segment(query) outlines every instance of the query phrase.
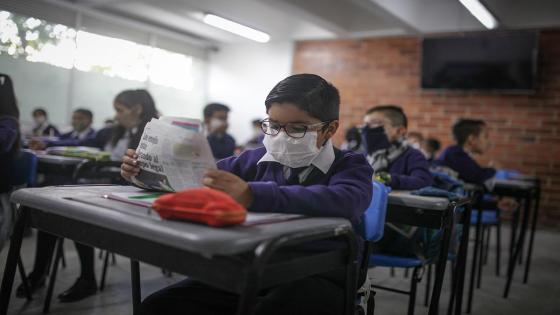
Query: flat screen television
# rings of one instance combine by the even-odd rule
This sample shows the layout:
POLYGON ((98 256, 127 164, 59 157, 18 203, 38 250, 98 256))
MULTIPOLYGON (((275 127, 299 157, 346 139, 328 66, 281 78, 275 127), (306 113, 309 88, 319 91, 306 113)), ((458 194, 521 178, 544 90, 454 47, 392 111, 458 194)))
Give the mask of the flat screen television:
POLYGON ((496 90, 518 92, 530 92, 536 89, 537 73, 538 39, 538 32, 506 32, 469 35, 458 37, 447 37, 427 38, 423 40, 422 49, 422 69, 421 86, 425 89, 478 90, 496 90))

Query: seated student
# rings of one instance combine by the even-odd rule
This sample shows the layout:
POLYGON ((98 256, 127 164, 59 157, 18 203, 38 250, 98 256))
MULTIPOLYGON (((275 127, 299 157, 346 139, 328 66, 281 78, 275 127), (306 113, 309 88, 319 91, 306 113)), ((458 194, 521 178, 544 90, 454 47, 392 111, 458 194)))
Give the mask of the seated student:
POLYGON ((67 133, 60 135, 59 139, 54 141, 46 140, 38 140, 32 139, 29 143, 30 149, 39 150, 49 146, 74 146, 79 145, 81 141, 95 137, 95 130, 91 127, 93 120, 93 114, 90 110, 84 109, 76 109, 73 113, 71 122, 73 130, 67 133))
POLYGON ((424 139, 423 135, 419 132, 408 132, 406 138, 407 144, 412 147, 418 150, 421 150, 422 148, 422 144, 424 140, 424 139))
POLYGON ((436 159, 437 154, 440 149, 441 145, 440 141, 434 138, 427 138, 423 143, 422 147, 424 153, 425 151, 427 160, 431 163, 436 159))
POLYGON ((408 145, 404 139, 407 132, 407 117, 400 107, 392 105, 380 105, 372 108, 368 110, 364 119, 365 125, 362 129, 362 140, 363 146, 367 154, 367 158, 374 170, 374 174, 381 179, 394 190, 413 190, 431 185, 432 179, 428 162, 420 151, 408 145))
POLYGON ((48 118, 47 112, 42 108, 37 108, 33 110, 32 115, 34 122, 34 126, 32 130, 34 136, 59 136, 60 134, 57 128, 53 125, 49 123, 48 118))
MULTIPOLYGON (((137 148, 145 125, 156 115, 156 109, 153 97, 145 90, 139 89, 137 90, 127 90, 120 93, 115 97, 113 106, 116 112, 115 119, 117 124, 113 127, 100 130, 95 137, 82 140, 79 145, 95 147, 112 152, 112 158, 120 161, 128 148, 137 148)), ((72 286, 58 296, 60 302, 71 302, 80 300, 96 293, 97 289, 94 268, 94 249, 86 245, 75 243, 81 265, 81 275, 72 286)), ((35 260, 33 269, 28 276, 28 283, 32 293, 44 285, 48 269, 49 261, 54 249, 56 237, 50 234, 39 231, 37 238, 35 260)), ((17 297, 25 297, 24 287, 20 285, 17 290, 17 297)))
MULTIPOLYGON (((363 143, 367 153, 367 157, 373 168, 376 177, 394 190, 415 190, 432 185, 432 176, 429 170, 429 164, 421 151, 409 145, 405 139, 407 132, 407 118, 402 108, 394 105, 379 105, 368 110, 364 119, 365 125, 362 130, 363 143)), ((417 249, 415 237, 420 234, 417 228, 406 225, 387 224, 383 238, 375 244, 375 251, 393 255, 410 256, 420 254, 417 249)))
POLYGON ((263 147, 264 134, 261 128, 261 119, 253 119, 251 123, 253 131, 253 135, 250 140, 246 143, 244 149, 255 149, 261 147, 263 147))
POLYGON ((203 111, 204 121, 208 141, 215 159, 217 160, 232 156, 233 156, 236 148, 235 139, 227 133, 228 123, 228 114, 230 110, 228 106, 218 103, 211 103, 206 106, 203 111))
POLYGON ((448 147, 442 152, 438 159, 438 163, 452 169, 458 173, 458 177, 466 182, 480 185, 485 187, 490 190, 493 188, 493 181, 496 171, 494 168, 482 167, 473 159, 473 154, 483 154, 487 149, 489 145, 488 133, 485 122, 481 120, 469 119, 461 119, 453 125, 452 131, 456 144, 448 147))
POLYGON ((19 151, 20 134, 19 125, 19 112, 16 101, 11 78, 7 75, 0 73, 0 167, 0 252, 3 247, 4 243, 9 239, 13 220, 13 214, 9 200, 9 193, 12 189, 10 181, 10 169, 13 159, 19 151))
MULTIPOLYGON (((310 74, 297 74, 282 80, 271 90, 265 102, 268 118, 261 123, 265 133, 264 148, 245 151, 238 157, 231 157, 218 162, 218 170, 208 171, 203 181, 206 186, 226 192, 252 212, 279 212, 298 213, 313 216, 327 216, 347 218, 356 226, 370 202, 372 194, 371 169, 363 155, 335 149, 330 140, 338 128, 339 108, 339 95, 336 88, 319 76, 310 74)), ((343 272, 337 272, 314 276, 273 287, 261 292, 254 314, 260 315, 287 314, 342 314, 344 306, 343 272)), ((137 314, 234 314, 238 303, 239 296, 192 280, 186 280, 152 294, 143 301, 137 314)), ((139 173, 134 151, 130 150, 123 159, 122 175, 126 178, 139 173)))
POLYGON ((352 127, 346 130, 344 142, 341 145, 341 149, 346 150, 359 151, 359 150, 361 146, 361 137, 360 130, 356 127, 352 127))

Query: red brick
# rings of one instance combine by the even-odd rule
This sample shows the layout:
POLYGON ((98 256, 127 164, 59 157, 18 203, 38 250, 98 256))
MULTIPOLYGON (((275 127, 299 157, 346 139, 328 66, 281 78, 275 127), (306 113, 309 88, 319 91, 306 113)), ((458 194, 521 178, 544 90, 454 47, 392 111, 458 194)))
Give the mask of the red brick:
POLYGON ((423 90, 419 87, 421 39, 413 37, 404 37, 349 40, 305 41, 296 43, 293 64, 293 73, 311 72, 324 76, 338 87, 342 95, 341 116, 343 126, 335 136, 335 145, 342 142, 345 128, 362 121, 364 111, 377 104, 390 103, 402 105, 409 116, 411 130, 420 131, 426 136, 439 138, 443 146, 453 143, 450 130, 452 124, 460 117, 479 118, 486 120, 490 128, 490 134, 493 145, 487 156, 479 160, 485 165, 491 160, 505 167, 518 169, 526 173, 540 175, 543 181, 542 218, 549 225, 560 226, 560 206, 557 199, 560 192, 560 29, 541 31, 540 42, 540 56, 539 85, 535 93, 530 95, 505 95, 479 92, 423 90))

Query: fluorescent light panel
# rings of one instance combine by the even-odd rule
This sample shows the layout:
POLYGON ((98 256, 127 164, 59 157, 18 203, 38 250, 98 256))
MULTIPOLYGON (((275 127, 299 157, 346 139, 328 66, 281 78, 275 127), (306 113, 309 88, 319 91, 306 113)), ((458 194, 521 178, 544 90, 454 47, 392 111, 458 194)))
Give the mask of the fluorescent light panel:
POLYGON ((459 0, 461 4, 467 8, 472 15, 479 20, 480 23, 484 25, 488 29, 493 29, 497 27, 498 23, 494 17, 487 9, 484 5, 477 0, 459 0))
POLYGON ((261 43, 265 43, 270 40, 270 36, 266 33, 259 31, 249 27, 215 15, 211 14, 205 14, 203 21, 207 24, 235 34, 244 37, 261 43))

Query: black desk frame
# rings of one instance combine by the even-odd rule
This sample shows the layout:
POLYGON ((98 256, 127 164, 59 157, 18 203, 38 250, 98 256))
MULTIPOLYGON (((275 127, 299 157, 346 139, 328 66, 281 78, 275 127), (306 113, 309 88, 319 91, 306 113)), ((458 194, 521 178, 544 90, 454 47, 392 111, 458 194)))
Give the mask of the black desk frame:
MULTIPOLYGON (((357 277, 357 255, 356 236, 352 228, 309 231, 280 236, 261 242, 249 255, 207 257, 130 235, 124 232, 113 230, 28 207, 21 206, 12 237, 0 292, 0 315, 6 315, 11 293, 26 220, 30 218, 31 226, 58 236, 108 250, 131 258, 131 270, 133 310, 137 308, 141 300, 139 266, 138 260, 158 266, 168 270, 189 275, 198 280, 222 289, 242 295, 236 314, 243 315, 251 314, 255 304, 258 291, 265 288, 343 267, 346 269, 346 284, 345 315, 354 314, 357 277), (282 261, 275 261, 271 259, 278 250, 290 246, 312 241, 332 238, 339 238, 346 241, 348 245, 345 249, 306 255, 299 258, 282 261), (141 248, 132 246, 139 243, 143 244, 141 248), (220 270, 220 272, 207 272, 210 270, 220 270), (103 235, 102 239, 95 235, 103 235)), ((62 246, 60 241, 56 246, 62 246)))
POLYGON ((470 223, 470 216, 472 208, 470 199, 466 198, 455 202, 450 202, 445 210, 438 210, 426 209, 414 207, 411 213, 411 207, 402 205, 389 204, 385 222, 404 224, 418 226, 435 229, 443 229, 443 233, 441 241, 441 245, 436 266, 436 273, 434 285, 429 306, 429 315, 436 315, 439 311, 440 298, 446 266, 449 248, 455 220, 463 223, 463 233, 461 239, 454 276, 456 280, 452 289, 449 306, 450 315, 454 307, 457 315, 461 314, 462 300, 463 293, 468 242, 470 223), (464 207, 464 211, 458 211, 459 209, 464 207))

